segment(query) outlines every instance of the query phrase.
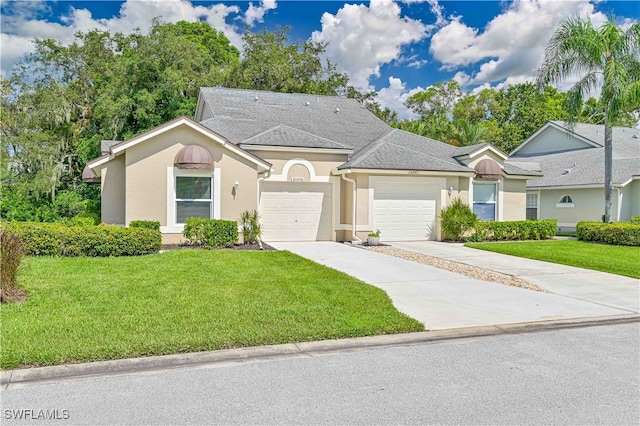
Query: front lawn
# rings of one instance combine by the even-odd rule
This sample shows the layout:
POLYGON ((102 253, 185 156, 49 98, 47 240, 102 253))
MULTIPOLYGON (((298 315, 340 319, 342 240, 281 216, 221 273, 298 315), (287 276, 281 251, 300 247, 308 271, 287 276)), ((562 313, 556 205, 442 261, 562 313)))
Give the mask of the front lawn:
POLYGON ((417 331, 425 329, 422 324, 398 312, 384 292, 345 274, 317 264, 288 252, 177 250, 150 256, 111 258, 72 258, 34 257, 24 259, 18 282, 28 293, 27 302, 1 306, 0 356, 2 369, 220 349, 236 347, 417 331))
POLYGON ((640 279, 640 248, 636 247, 608 245, 571 240, 549 240, 545 241, 509 242, 467 243, 466 246, 473 248, 501 253, 521 257, 545 261, 588 269, 611 273, 640 279))

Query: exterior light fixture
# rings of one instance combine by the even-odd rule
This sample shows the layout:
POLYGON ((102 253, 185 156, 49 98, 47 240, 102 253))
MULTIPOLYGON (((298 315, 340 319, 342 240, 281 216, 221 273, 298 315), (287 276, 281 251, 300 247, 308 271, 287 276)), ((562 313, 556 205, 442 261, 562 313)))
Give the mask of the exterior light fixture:
POLYGON ((235 201, 235 198, 238 192, 239 186, 239 182, 237 181, 235 181, 233 185, 231 193, 235 201))
POLYGON ((452 194, 454 189, 451 185, 448 190, 448 192, 449 198, 452 194))

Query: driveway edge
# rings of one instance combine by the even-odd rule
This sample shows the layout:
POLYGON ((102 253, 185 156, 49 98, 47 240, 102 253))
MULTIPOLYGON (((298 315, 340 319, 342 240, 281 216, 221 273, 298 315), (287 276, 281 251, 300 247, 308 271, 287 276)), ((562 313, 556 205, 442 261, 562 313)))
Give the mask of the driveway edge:
POLYGON ((214 364, 228 365, 252 361, 312 356, 333 353, 419 344, 465 338, 535 332, 571 328, 609 325, 640 322, 640 314, 625 314, 612 316, 566 319, 459 328, 410 333, 283 344, 211 351, 114 360, 10 370, 1 370, 0 375, 0 386, 5 389, 18 384, 25 385, 52 381, 156 371, 214 364))

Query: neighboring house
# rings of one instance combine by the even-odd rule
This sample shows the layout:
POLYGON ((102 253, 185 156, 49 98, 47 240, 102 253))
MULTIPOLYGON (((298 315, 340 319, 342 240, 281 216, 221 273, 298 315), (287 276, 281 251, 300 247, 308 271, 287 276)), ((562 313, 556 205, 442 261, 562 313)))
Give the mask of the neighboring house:
POLYGON ((257 209, 261 218, 264 241, 329 240, 342 241, 364 239, 369 232, 379 228, 383 240, 440 239, 440 229, 437 218, 442 208, 457 197, 469 202, 481 217, 488 220, 520 220, 525 218, 526 180, 540 175, 505 163, 506 155, 488 144, 459 148, 390 127, 353 99, 334 97, 219 88, 201 88, 194 120, 181 117, 123 142, 104 141, 102 156, 89 162, 83 176, 88 181, 100 182, 102 190, 102 222, 127 225, 133 220, 160 220, 165 242, 180 242, 185 219, 194 216, 238 220, 242 211, 257 209))
MULTIPOLYGON (((527 217, 533 219, 557 219, 559 231, 574 231, 578 221, 601 221, 604 214, 604 126, 578 123, 570 130, 561 122, 549 122, 540 129, 511 153, 508 164, 542 173, 543 178, 527 182, 527 217)), ((631 128, 613 127, 613 170, 612 221, 628 221, 632 216, 640 215, 640 130, 631 128)))

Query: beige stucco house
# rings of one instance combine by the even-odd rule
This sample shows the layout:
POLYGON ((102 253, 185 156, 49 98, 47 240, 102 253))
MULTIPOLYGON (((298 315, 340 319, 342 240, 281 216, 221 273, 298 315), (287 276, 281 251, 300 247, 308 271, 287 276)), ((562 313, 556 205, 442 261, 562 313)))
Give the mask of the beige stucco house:
MULTIPOLYGON (((527 217, 534 219, 557 219, 560 232, 574 232, 578 221, 601 221, 604 211, 604 126, 578 123, 571 129, 561 122, 549 122, 540 129, 511 153, 508 163, 518 167, 541 173, 544 177, 527 182, 527 217)), ((640 215, 640 129, 613 127, 613 176, 612 221, 627 221, 633 216, 640 215)))
POLYGON ((126 226, 133 220, 160 220, 165 243, 181 241, 185 218, 194 216, 238 220, 242 211, 257 209, 261 218, 264 241, 327 240, 343 241, 364 239, 369 232, 380 229, 382 241, 440 239, 438 216, 441 209, 458 197, 471 204, 477 213, 485 220, 523 220, 526 214, 526 182, 540 174, 506 163, 507 156, 489 144, 460 148, 389 127, 355 100, 346 98, 219 88, 201 88, 195 118, 181 117, 123 142, 104 142, 102 156, 89 162, 84 177, 89 181, 99 182, 102 190, 102 222, 126 226))

